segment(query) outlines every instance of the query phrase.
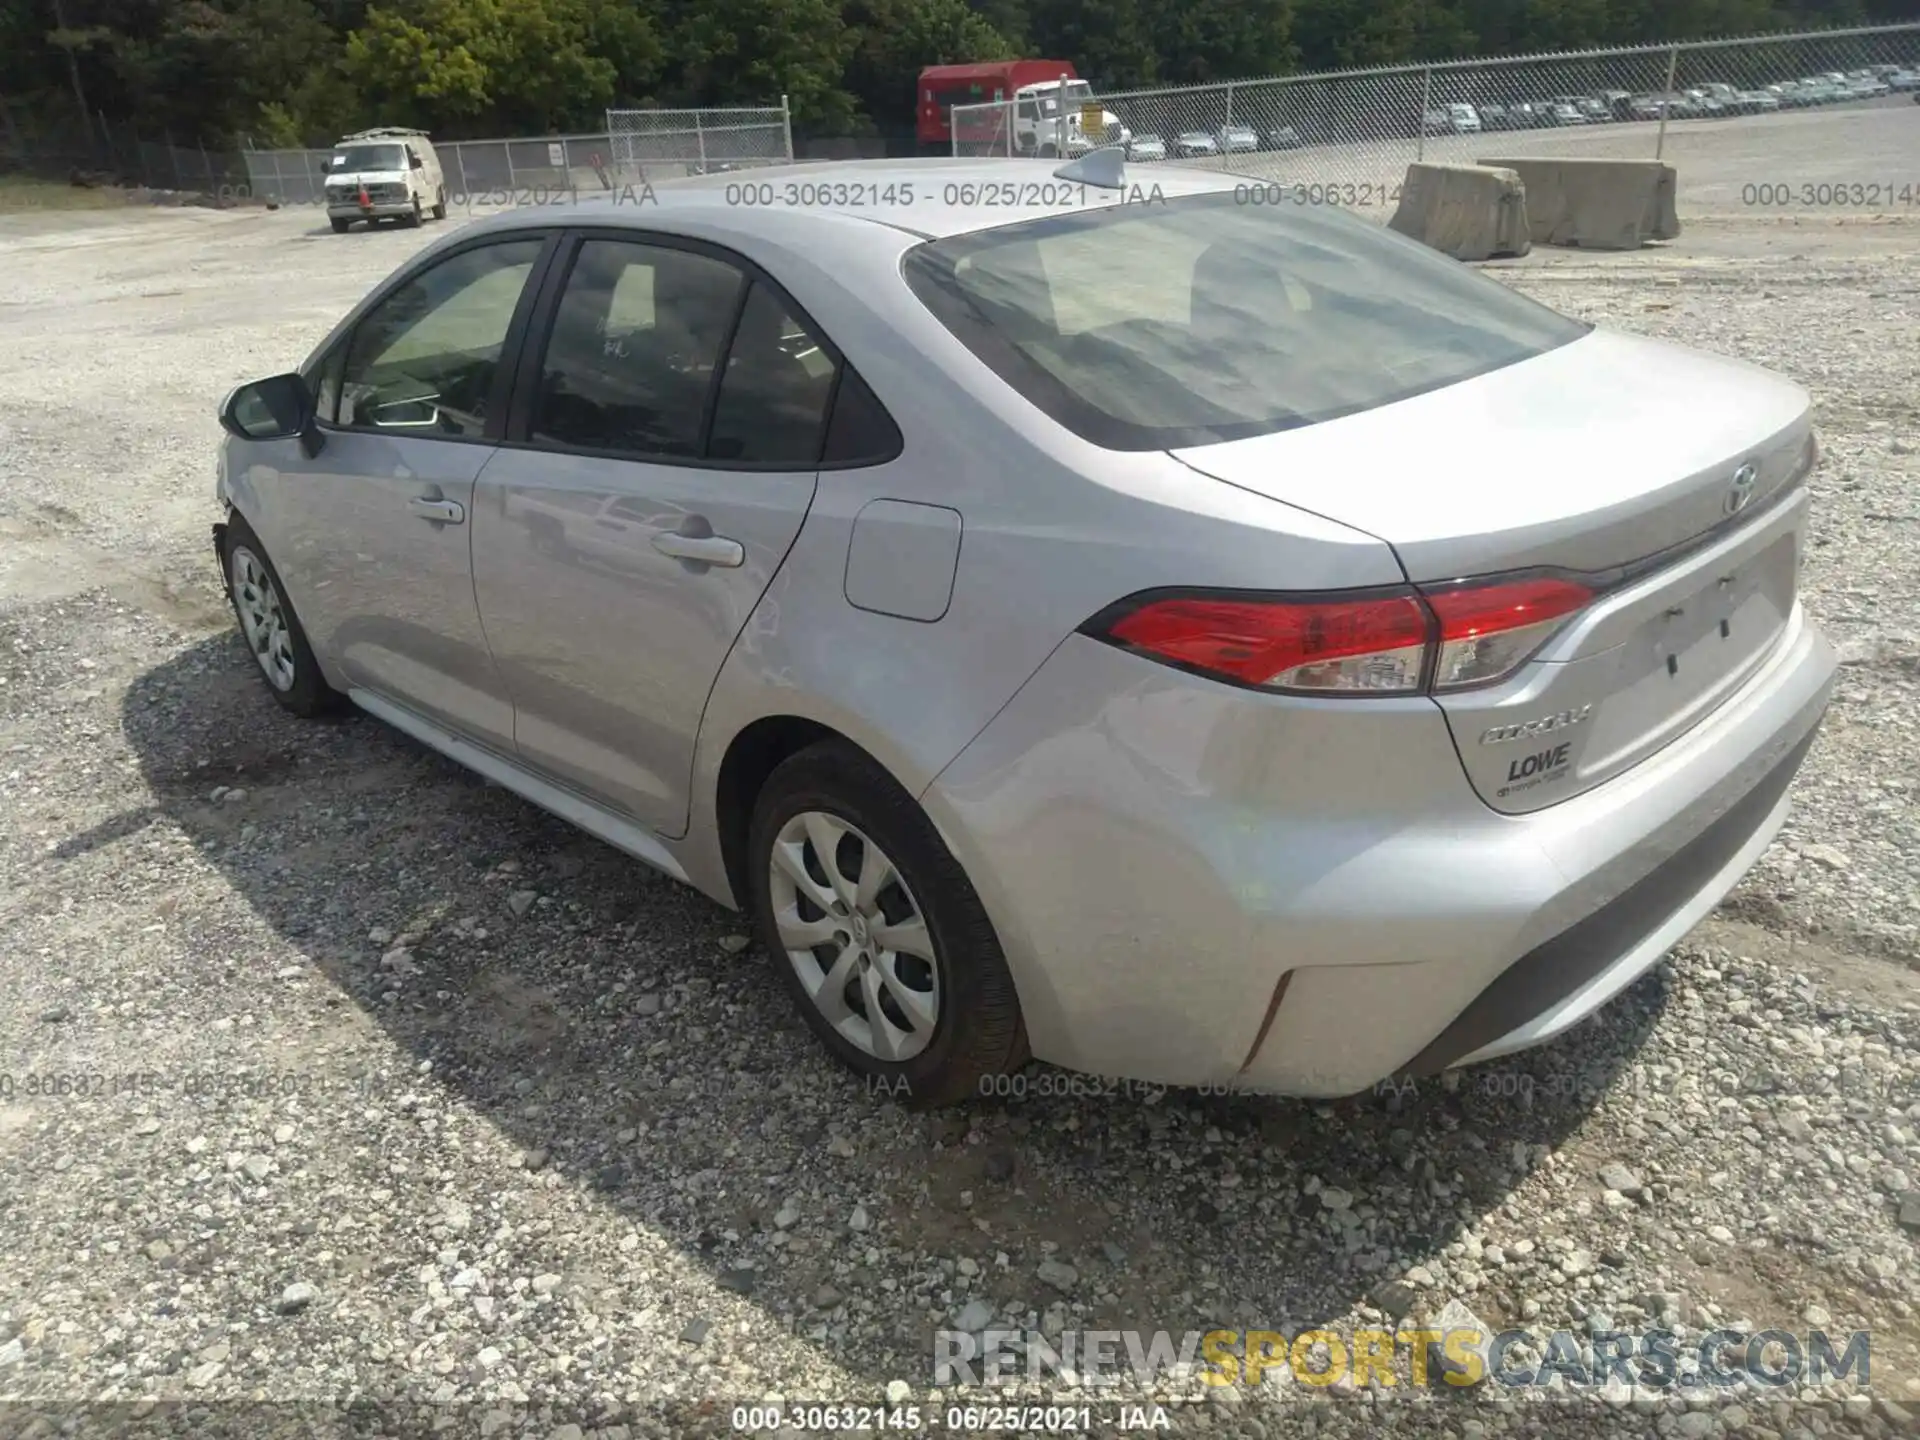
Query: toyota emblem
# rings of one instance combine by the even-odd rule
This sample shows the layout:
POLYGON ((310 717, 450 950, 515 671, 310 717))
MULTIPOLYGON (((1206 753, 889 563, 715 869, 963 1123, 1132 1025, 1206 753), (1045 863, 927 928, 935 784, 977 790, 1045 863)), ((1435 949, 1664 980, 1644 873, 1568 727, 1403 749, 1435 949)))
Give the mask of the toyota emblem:
POLYGON ((1725 514, 1732 515, 1743 509, 1752 499, 1759 472, 1753 463, 1745 463, 1733 475, 1724 503, 1725 514))

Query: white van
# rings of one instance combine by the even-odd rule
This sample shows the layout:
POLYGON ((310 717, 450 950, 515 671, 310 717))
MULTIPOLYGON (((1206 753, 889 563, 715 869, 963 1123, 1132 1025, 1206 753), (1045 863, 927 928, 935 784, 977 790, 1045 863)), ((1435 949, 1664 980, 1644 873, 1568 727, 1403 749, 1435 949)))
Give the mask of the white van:
POLYGON ((426 132, 399 128, 380 128, 361 131, 338 140, 324 168, 325 202, 332 230, 343 234, 354 220, 397 219, 409 226, 418 226, 426 213, 443 220, 447 213, 447 196, 440 160, 426 132))

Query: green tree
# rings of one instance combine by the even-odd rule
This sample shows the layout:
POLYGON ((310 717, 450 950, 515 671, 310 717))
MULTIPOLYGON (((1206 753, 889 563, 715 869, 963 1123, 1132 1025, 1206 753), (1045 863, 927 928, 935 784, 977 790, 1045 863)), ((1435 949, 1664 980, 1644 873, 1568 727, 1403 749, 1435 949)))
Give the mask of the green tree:
POLYGON ((1030 0, 1031 16, 1029 30, 1034 58, 1070 60, 1080 75, 1108 88, 1126 88, 1152 84, 1160 80, 1160 48, 1153 32, 1153 19, 1137 0, 1030 0))
POLYGON ((1198 83, 1281 73, 1294 69, 1298 56, 1292 40, 1293 0, 1243 0, 1234 4, 1195 4, 1188 0, 1152 0, 1146 18, 1159 50, 1156 68, 1162 79, 1175 84, 1198 83))
POLYGON ((786 94, 795 119, 819 128, 850 127, 857 111, 854 101, 840 80, 856 39, 845 23, 836 0, 683 0, 673 21, 670 42, 678 90, 686 104, 705 106, 758 106, 775 104, 786 94))
POLYGON ((383 122, 416 124, 442 130, 535 133, 597 125, 620 91, 641 89, 652 81, 662 50, 645 12, 618 8, 607 0, 411 0, 403 5, 369 7, 364 24, 347 39, 345 59, 346 75, 383 122))
POLYGON ((844 72, 844 86, 879 130, 902 132, 913 128, 917 72, 929 65, 1015 58, 1019 50, 964 0, 847 0, 842 9, 852 40, 844 72))

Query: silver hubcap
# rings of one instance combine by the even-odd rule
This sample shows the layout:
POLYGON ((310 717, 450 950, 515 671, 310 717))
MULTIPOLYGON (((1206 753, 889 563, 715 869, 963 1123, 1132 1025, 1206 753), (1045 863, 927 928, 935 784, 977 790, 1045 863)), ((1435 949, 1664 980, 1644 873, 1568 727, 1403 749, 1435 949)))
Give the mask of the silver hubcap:
POLYGON ((280 596, 261 562, 245 547, 235 547, 230 560, 230 586, 244 635, 269 683, 278 691, 288 691, 295 682, 295 665, 290 630, 280 596))
POLYGON ((881 1061, 900 1062, 919 1054, 932 1040, 940 1011, 939 971, 923 912, 890 859, 875 843, 842 818, 810 810, 790 818, 775 839, 770 864, 772 906, 781 946, 812 1002, 843 1039, 881 1061))

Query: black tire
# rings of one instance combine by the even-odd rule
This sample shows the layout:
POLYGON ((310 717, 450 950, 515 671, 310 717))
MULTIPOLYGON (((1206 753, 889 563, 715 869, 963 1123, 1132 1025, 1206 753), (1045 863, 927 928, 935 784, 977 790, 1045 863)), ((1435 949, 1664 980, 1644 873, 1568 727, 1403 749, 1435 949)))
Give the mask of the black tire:
POLYGON ((798 752, 775 768, 756 799, 747 848, 749 899, 757 935, 804 1019, 830 1053, 869 1080, 872 1088, 920 1109, 950 1105, 990 1092, 992 1077, 1016 1072, 1028 1059, 1027 1040, 1012 976, 991 923, 971 883, 915 800, 873 760, 846 742, 827 741, 798 752), (941 997, 932 1040, 916 1055, 897 1063, 880 1060, 838 1034, 809 997, 780 939, 774 917, 769 874, 774 842, 784 824, 806 811, 824 811, 852 825, 886 853, 918 905, 932 941, 941 997))
POLYGON ((406 228, 419 228, 423 222, 423 213, 419 198, 416 194, 412 199, 412 208, 410 213, 404 217, 402 222, 406 228))
POLYGON ((437 192, 437 198, 432 210, 433 218, 437 221, 442 221, 446 219, 448 211, 444 186, 440 186, 437 192))
POLYGON ((286 590, 264 548, 243 517, 235 511, 229 518, 220 547, 223 584, 244 644, 252 651, 234 577, 235 555, 243 552, 257 562, 286 623, 293 670, 291 683, 283 688, 269 677, 256 651, 255 657, 262 681, 284 709, 303 718, 316 718, 344 710, 348 700, 325 681, 300 621, 286 597, 286 590))
POLYGON ((350 223, 348 219, 337 217, 330 217, 330 222, 333 233, 342 234, 347 232, 350 223))

